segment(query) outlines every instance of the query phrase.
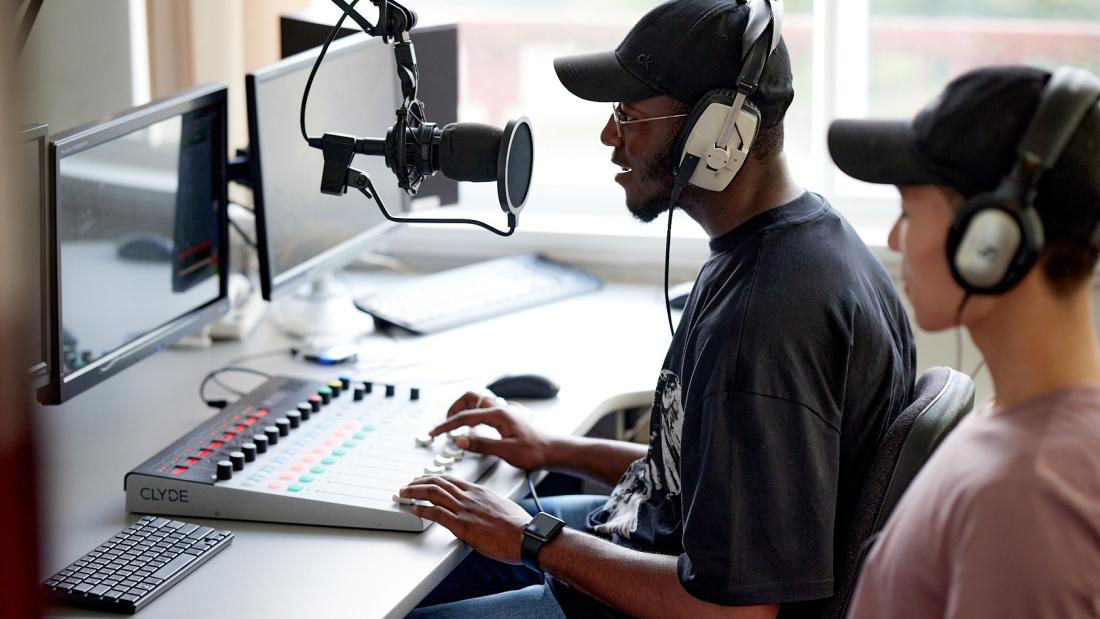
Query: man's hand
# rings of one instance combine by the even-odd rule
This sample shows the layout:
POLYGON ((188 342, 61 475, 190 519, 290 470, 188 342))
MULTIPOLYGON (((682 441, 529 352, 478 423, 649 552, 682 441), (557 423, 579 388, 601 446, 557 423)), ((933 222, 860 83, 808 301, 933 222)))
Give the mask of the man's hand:
POLYGON ((531 520, 531 516, 518 504, 483 487, 454 477, 441 475, 420 477, 398 491, 400 496, 429 502, 433 505, 414 505, 411 512, 420 517, 438 523, 448 529, 458 538, 486 557, 510 564, 521 564, 520 553, 523 529, 531 520))
POLYGON ((550 439, 538 432, 509 408, 503 400, 488 392, 471 392, 463 395, 448 409, 448 420, 428 432, 433 437, 460 427, 486 424, 496 429, 502 438, 498 440, 469 435, 454 439, 456 446, 470 451, 497 456, 516 467, 527 470, 545 469, 549 464, 550 439))

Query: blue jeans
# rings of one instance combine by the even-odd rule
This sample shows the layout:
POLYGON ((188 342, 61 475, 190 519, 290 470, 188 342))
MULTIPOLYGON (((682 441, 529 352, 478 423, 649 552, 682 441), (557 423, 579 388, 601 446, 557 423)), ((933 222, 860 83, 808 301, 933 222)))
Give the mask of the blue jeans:
MULTIPOLYGON (((525 567, 504 564, 472 552, 445 580, 422 601, 420 606, 407 616, 412 619, 463 618, 522 617, 564 619, 564 614, 545 581, 544 576, 525 567)), ((606 501, 606 496, 586 495, 549 496, 541 500, 544 511, 563 520, 567 527, 588 532, 587 515, 606 501)), ((534 501, 527 499, 519 502, 529 513, 536 513, 534 501)))

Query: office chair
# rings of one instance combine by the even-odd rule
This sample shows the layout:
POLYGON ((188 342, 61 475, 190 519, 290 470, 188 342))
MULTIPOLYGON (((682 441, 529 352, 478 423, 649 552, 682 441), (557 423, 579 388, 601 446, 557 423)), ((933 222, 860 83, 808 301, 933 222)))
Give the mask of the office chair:
POLYGON ((973 407, 974 383, 968 375, 946 367, 935 367, 927 370, 918 378, 913 393, 913 401, 892 421, 875 456, 856 507, 855 515, 842 550, 843 554, 837 563, 835 595, 822 608, 822 617, 844 617, 856 585, 861 565, 886 521, 913 478, 946 436, 973 407))

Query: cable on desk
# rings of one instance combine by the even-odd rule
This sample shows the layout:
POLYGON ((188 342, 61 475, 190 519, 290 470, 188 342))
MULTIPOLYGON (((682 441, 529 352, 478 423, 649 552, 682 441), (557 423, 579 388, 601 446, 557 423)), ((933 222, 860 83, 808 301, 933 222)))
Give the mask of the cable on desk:
POLYGON ((539 512, 543 512, 542 506, 535 488, 531 475, 531 471, 526 471, 525 474, 527 484, 531 495, 534 501, 536 508, 539 512))
POLYGON ((296 347, 286 347, 277 349, 237 356, 231 359, 227 362, 227 366, 235 366, 241 363, 259 359, 273 357, 288 354, 292 357, 296 357, 301 351, 296 347))
MULTIPOLYGON (((213 370, 205 376, 199 387, 199 398, 208 406, 214 408, 224 408, 230 403, 226 399, 211 400, 206 398, 205 393, 206 385, 212 381, 215 381, 217 376, 222 373, 229 372, 236 372, 252 374, 268 379, 272 378, 272 374, 249 368, 229 365, 213 370)), ((228 390, 241 394, 236 390, 231 388, 228 390)))

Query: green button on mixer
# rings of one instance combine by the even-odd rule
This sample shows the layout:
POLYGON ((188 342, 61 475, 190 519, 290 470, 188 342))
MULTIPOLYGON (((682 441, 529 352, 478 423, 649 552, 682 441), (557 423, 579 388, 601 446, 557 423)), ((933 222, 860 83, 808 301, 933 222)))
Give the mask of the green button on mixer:
POLYGON ((342 449, 337 449, 333 450, 332 455, 337 456, 343 456, 347 454, 346 450, 342 449))
POLYGON ((342 446, 346 448, 354 448, 358 443, 354 441, 349 440, 342 443, 342 446))
POLYGON ((311 474, 312 473, 317 474, 321 474, 325 472, 325 467, 319 466, 315 466, 310 469, 311 474))
POLYGON ((307 483, 312 482, 315 478, 314 476, 306 474, 299 477, 299 481, 303 483, 307 483))
POLYGON ((335 458, 329 457, 325 457, 323 458, 322 458, 321 462, 326 465, 331 465, 336 463, 337 462, 335 458))
POLYGON ((353 433, 353 438, 359 440, 366 438, 366 433, 362 432, 358 432, 354 434, 353 433))
POLYGON ((375 426, 369 424, 362 426, 362 431, 365 432, 372 432, 375 430, 375 426))
POLYGON ((289 486, 288 485, 288 490, 292 492, 300 492, 303 488, 304 490, 304 485, 300 484, 293 484, 289 486))

